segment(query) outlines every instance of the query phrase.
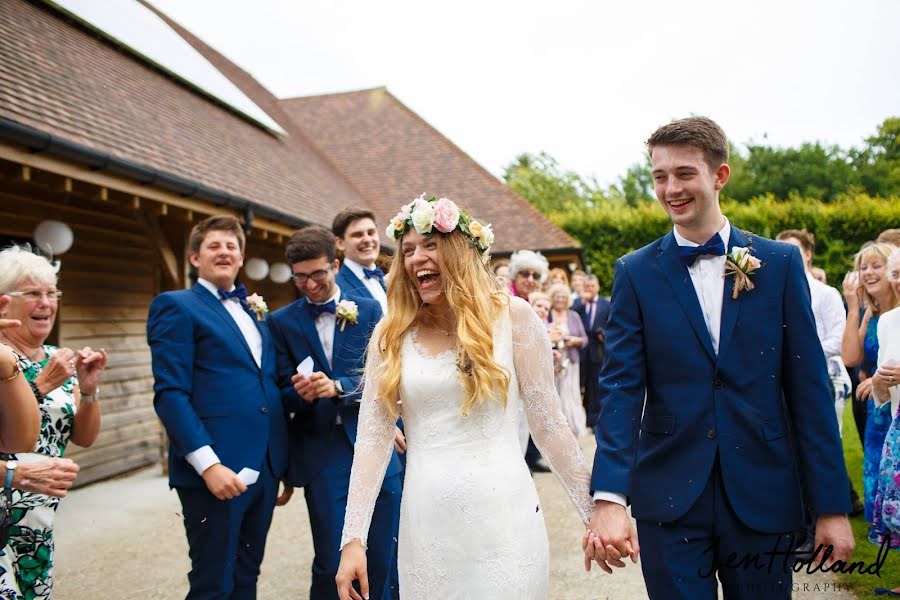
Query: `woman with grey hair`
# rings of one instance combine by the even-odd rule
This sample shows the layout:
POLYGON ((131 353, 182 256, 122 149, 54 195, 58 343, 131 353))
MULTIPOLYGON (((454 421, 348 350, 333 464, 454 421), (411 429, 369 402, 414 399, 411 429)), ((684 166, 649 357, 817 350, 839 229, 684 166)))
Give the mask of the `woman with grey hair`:
POLYGON ((511 255, 509 265, 510 292, 515 296, 528 300, 530 294, 535 291, 540 291, 540 284, 547 279, 549 264, 546 258, 539 253, 529 250, 520 250, 511 255))
POLYGON ((14 529, 0 557, 0 597, 24 597, 40 600, 49 598, 52 586, 53 524, 60 497, 71 484, 71 480, 55 479, 48 468, 58 465, 70 440, 83 448, 89 446, 96 440, 100 427, 100 408, 97 402, 98 386, 107 361, 106 350, 95 351, 86 346, 77 352, 45 344, 56 319, 61 292, 57 288, 57 267, 45 258, 33 253, 27 248, 13 246, 0 251, 0 294, 11 298, 0 311, 0 318, 18 321, 19 325, 0 330, 0 339, 19 355, 19 369, 37 396, 42 419, 38 440, 31 452, 18 454, 0 466, 0 475, 5 483, 4 495, 12 498, 14 529), (40 479, 45 483, 41 493, 34 491, 33 479, 40 479))

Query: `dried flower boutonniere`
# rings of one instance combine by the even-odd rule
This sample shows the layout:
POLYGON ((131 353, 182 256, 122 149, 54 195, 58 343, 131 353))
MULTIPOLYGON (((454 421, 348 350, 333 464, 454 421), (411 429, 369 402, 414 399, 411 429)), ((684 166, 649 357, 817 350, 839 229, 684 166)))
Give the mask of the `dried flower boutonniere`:
POLYGON ((741 247, 735 246, 726 256, 725 268, 723 276, 734 275, 734 286, 732 296, 733 299, 737 299, 741 291, 754 289, 754 285, 750 278, 762 265, 761 261, 750 253, 749 247, 741 247))

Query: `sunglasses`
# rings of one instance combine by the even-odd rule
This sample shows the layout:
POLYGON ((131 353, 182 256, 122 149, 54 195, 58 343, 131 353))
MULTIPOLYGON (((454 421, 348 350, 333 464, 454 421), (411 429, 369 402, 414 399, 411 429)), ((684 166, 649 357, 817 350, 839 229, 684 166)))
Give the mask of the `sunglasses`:
POLYGON ((519 271, 516 276, 520 276, 526 279, 530 278, 536 280, 541 280, 541 273, 532 271, 519 271))

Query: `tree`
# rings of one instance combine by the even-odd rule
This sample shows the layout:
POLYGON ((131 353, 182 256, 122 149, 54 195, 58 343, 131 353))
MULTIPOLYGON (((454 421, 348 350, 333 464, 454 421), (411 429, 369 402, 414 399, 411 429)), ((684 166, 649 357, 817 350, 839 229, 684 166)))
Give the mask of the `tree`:
POLYGON ((885 120, 879 127, 876 135, 867 138, 865 147, 860 151, 851 151, 852 163, 859 176, 860 185, 870 194, 885 197, 900 195, 900 117, 892 117, 885 120))
POLYGON ((543 152, 537 155, 525 153, 520 155, 504 169, 503 177, 509 187, 522 196, 542 212, 546 214, 554 212, 564 212, 582 209, 596 201, 596 190, 578 175, 570 171, 563 171, 555 159, 543 152))

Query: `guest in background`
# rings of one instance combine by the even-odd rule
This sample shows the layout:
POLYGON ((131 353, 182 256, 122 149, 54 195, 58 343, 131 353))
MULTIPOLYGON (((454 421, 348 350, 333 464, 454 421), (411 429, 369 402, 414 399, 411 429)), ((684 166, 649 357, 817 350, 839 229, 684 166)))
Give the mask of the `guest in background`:
POLYGON ((557 284, 561 284, 569 288, 569 279, 567 274, 565 270, 558 267, 556 267, 549 270, 548 280, 551 286, 557 284))
POLYGON ((586 411, 587 425, 592 428, 595 424, 600 413, 600 398, 599 377, 605 355, 605 332, 610 310, 610 303, 608 299, 599 296, 600 287, 598 278, 592 274, 586 276, 584 284, 584 291, 581 304, 574 309, 581 318, 588 341, 587 345, 581 349, 581 380, 584 391, 583 402, 586 411))
POLYGON ((581 437, 586 432, 586 415, 582 405, 580 389, 580 359, 579 350, 587 345, 587 338, 579 314, 569 308, 571 304, 570 290, 566 284, 557 283, 550 287, 551 308, 549 316, 550 328, 558 333, 557 337, 562 339, 563 367, 556 375, 555 381, 560 402, 560 407, 575 437, 581 437))
MULTIPOLYGON (((900 403, 900 307, 882 314, 877 326, 878 350, 878 370, 871 379, 874 392, 873 396, 876 405, 888 405, 892 419, 885 441, 880 466, 869 540, 880 546, 887 539, 891 549, 900 550, 900 480, 900 419, 897 414, 900 403)), ((890 256, 887 263, 888 277, 896 296, 900 297, 900 250, 895 250, 890 256)), ((876 588, 875 595, 900 596, 900 587, 890 590, 876 588)))
POLYGON ((61 293, 57 287, 57 267, 45 258, 17 245, 0 251, 0 292, 12 298, 0 312, 0 318, 20 321, 20 325, 2 330, 2 340, 20 355, 19 368, 40 399, 41 429, 37 442, 30 453, 18 453, 4 465, 5 488, 12 488, 13 530, 0 558, 0 596, 41 600, 49 598, 52 590, 52 573, 54 549, 53 525, 61 494, 48 495, 24 490, 20 482, 39 472, 46 476, 48 460, 62 457, 70 441, 87 448, 96 440, 100 427, 100 406, 96 398, 107 360, 107 352, 86 347, 76 352, 68 348, 59 348, 46 343, 57 315, 61 293))
POLYGON ((817 267, 810 267, 809 271, 813 278, 822 283, 827 285, 827 275, 823 268, 817 267))
POLYGON ((889 409, 875 407, 871 400, 872 386, 871 376, 876 373, 878 352, 877 323, 881 315, 897 306, 899 300, 887 278, 887 260, 895 248, 889 244, 877 242, 865 245, 855 257, 855 270, 846 276, 843 283, 844 297, 847 304, 847 322, 842 340, 841 353, 844 364, 848 367, 860 366, 860 383, 857 389, 857 400, 866 402, 868 414, 865 430, 863 476, 864 487, 865 519, 871 522, 874 512, 874 497, 885 436, 892 420, 889 409))
POLYGON ((551 297, 543 292, 534 292, 529 295, 529 302, 537 314, 544 323, 548 323, 551 306, 551 297))
POLYGON ((335 281, 345 292, 366 298, 378 300, 383 314, 387 310, 387 303, 385 273, 376 264, 380 251, 380 239, 373 212, 364 209, 348 208, 336 215, 332 225, 336 248, 344 257, 343 262, 335 281))
POLYGON ((893 228, 882 231, 877 238, 876 241, 882 243, 886 243, 896 247, 900 247, 900 228, 893 228))
POLYGON ((509 260, 499 260, 494 262, 493 269, 495 276, 498 282, 502 287, 507 288, 510 286, 509 269, 509 260))
POLYGON ((572 304, 573 311, 581 303, 584 285, 587 274, 579 269, 573 272, 571 278, 571 294, 573 305, 572 304))

